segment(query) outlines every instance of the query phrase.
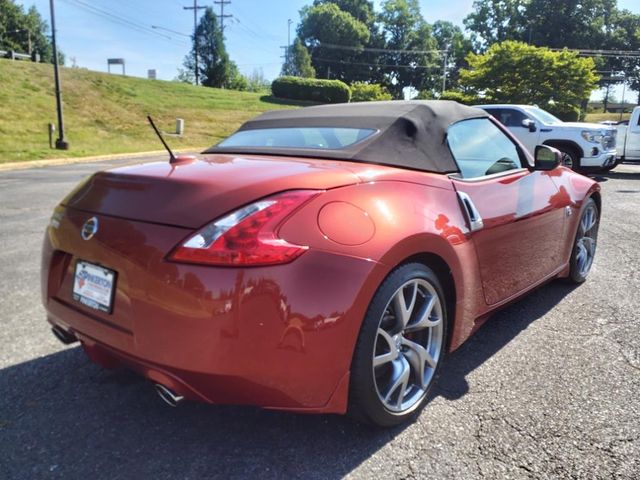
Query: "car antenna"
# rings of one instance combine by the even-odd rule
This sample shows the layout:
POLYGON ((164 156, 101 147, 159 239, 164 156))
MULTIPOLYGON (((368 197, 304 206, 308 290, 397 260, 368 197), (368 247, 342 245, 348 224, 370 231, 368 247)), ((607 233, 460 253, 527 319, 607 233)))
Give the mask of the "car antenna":
POLYGON ((170 157, 170 164, 178 163, 177 162, 177 160, 175 156, 170 148, 162 136, 160 132, 153 121, 150 115, 147 115, 147 118, 151 126, 155 132, 165 148, 168 152, 170 157))

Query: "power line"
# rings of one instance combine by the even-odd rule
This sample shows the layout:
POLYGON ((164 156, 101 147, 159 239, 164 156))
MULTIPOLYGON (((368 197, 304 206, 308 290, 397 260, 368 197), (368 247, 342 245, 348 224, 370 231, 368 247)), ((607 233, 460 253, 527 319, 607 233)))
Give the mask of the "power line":
POLYGON ((239 27, 246 33, 255 38, 251 38, 245 37, 245 41, 252 42, 254 43, 254 48, 265 52, 273 55, 273 50, 264 47, 265 43, 269 41, 261 37, 253 31, 240 22, 238 18, 234 17, 234 25, 239 27))
POLYGON ((171 37, 155 31, 145 25, 120 15, 117 15, 79 0, 61 0, 65 3, 79 9, 98 17, 111 22, 146 35, 164 39, 164 40, 181 45, 187 45, 183 42, 177 42, 171 37))
POLYGON ((235 13, 234 15, 234 19, 238 20, 238 13, 241 14, 244 21, 242 23, 247 27, 257 36, 262 40, 280 41, 281 37, 280 35, 275 35, 272 33, 263 30, 263 26, 256 23, 252 21, 251 16, 246 11, 241 8, 241 4, 237 2, 234 5, 233 9, 235 13))
POLYGON ((576 53, 580 56, 595 57, 593 56, 612 58, 640 58, 640 51, 618 50, 589 49, 580 49, 554 48, 550 48, 551 51, 561 52, 562 51, 567 51, 576 53))
POLYGON ((388 68, 401 68, 424 69, 432 71, 438 70, 439 72, 441 68, 439 65, 435 66, 411 65, 387 64, 372 63, 360 62, 356 62, 323 58, 319 58, 315 57, 314 60, 323 62, 328 63, 336 63, 353 65, 370 66, 388 68))
POLYGON ((224 22, 225 18, 230 18, 234 16, 230 14, 225 15, 224 12, 224 6, 227 5, 231 4, 231 1, 227 0, 214 0, 213 4, 220 5, 220 14, 215 16, 219 18, 219 19, 221 27, 221 32, 224 39, 224 22))
POLYGON ((438 53, 442 54, 448 50, 440 50, 436 49, 432 50, 418 50, 396 49, 390 49, 376 48, 364 47, 341 45, 331 44, 325 43, 321 43, 315 46, 319 47, 333 49, 347 50, 361 52, 389 53, 421 54, 438 53))

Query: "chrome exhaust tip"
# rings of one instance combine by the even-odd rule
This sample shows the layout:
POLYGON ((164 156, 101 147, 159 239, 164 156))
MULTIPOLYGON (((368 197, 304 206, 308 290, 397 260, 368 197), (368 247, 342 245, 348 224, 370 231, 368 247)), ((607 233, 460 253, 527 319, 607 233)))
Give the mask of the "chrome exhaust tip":
POLYGON ((185 398, 172 390, 165 386, 161 384, 155 384, 154 387, 156 392, 163 401, 168 405, 172 407, 177 407, 185 398))
POLYGON ((55 337, 64 344, 68 345, 79 341, 76 336, 58 326, 54 326, 51 330, 55 337))

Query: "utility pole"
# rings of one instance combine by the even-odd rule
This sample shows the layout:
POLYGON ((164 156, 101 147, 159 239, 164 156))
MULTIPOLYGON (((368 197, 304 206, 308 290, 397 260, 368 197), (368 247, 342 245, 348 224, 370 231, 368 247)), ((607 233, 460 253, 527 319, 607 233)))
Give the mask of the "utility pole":
POLYGON ((443 70, 442 89, 442 93, 444 93, 446 89, 446 78, 447 68, 448 54, 450 46, 448 43, 445 47, 444 51, 443 70))
POLYGON ((63 110, 60 86, 59 70, 58 53, 56 43, 55 13, 54 8, 54 0, 50 0, 51 27, 52 33, 52 43, 54 70, 55 88, 56 102, 57 106, 58 128, 59 136, 55 143, 56 149, 65 150, 69 150, 69 145, 64 136, 63 110))
POLYGON ((194 0, 192 7, 183 7, 184 10, 193 10, 194 18, 194 50, 195 64, 194 68, 195 84, 198 85, 199 83, 198 52, 198 47, 197 24, 197 14, 198 10, 207 8, 203 6, 198 6, 197 1, 198 0, 194 0))
POLYGON ((623 85, 622 96, 620 114, 619 121, 622 121, 622 119, 624 111, 625 99, 627 81, 626 74, 625 72, 625 76, 623 81, 623 85))
POLYGON ((220 15, 216 15, 220 21, 221 31, 223 39, 224 39, 224 22, 225 18, 230 18, 234 16, 229 14, 225 15, 224 12, 224 6, 227 5, 231 4, 231 1, 227 0, 214 0, 214 4, 220 5, 220 15))

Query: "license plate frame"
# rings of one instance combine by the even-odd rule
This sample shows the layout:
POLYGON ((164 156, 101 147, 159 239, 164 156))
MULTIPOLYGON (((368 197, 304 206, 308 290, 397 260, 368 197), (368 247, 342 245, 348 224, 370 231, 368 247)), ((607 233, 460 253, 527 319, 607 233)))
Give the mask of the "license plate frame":
POLYGON ((117 276, 117 272, 113 270, 89 261, 78 259, 75 264, 72 288, 72 296, 74 300, 89 308, 108 314, 112 314, 117 276))

